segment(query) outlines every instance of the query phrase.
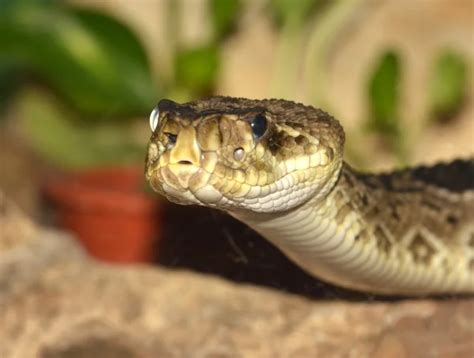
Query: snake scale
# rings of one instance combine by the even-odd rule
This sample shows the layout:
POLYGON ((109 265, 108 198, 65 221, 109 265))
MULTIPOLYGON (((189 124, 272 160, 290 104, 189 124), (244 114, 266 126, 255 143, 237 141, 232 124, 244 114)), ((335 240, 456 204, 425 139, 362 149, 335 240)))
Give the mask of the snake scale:
POLYGON ((457 293, 474 293, 474 159, 458 160, 429 167, 419 167, 383 174, 366 174, 353 169, 343 159, 344 132, 339 122, 321 110, 289 101, 276 99, 260 100, 216 96, 182 104, 167 100, 161 100, 150 116, 152 133, 147 152, 145 175, 152 188, 172 201, 181 204, 196 204, 223 210, 248 225, 276 246, 294 262, 315 277, 348 288, 375 293, 405 295, 457 293))

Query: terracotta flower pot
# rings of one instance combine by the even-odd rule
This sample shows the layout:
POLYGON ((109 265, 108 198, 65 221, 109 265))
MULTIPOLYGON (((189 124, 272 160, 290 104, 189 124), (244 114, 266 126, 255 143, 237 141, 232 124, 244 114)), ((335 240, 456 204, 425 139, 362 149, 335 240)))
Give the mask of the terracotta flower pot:
POLYGON ((143 168, 121 167, 112 167, 89 170, 73 173, 50 181, 45 188, 46 195, 57 206, 57 219, 60 226, 75 233, 78 238, 90 254, 104 261, 123 263, 150 262, 153 258, 153 253, 156 242, 159 237, 159 223, 158 200, 144 193, 143 168))

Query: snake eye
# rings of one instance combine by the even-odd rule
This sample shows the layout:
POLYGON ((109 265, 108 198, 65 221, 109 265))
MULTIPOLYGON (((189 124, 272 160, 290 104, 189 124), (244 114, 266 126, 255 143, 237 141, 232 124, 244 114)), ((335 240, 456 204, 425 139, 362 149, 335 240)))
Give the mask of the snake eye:
POLYGON ((152 132, 154 132, 158 125, 159 121, 159 110, 157 105, 152 111, 149 118, 149 122, 152 132))
POLYGON ((266 117, 262 114, 257 114, 250 122, 250 126, 251 126, 254 137, 257 139, 261 138, 265 133, 267 128, 267 121, 266 117))
POLYGON ((165 133, 164 133, 167 137, 170 144, 173 145, 175 144, 177 140, 177 136, 176 134, 172 134, 172 133, 167 132, 165 133))

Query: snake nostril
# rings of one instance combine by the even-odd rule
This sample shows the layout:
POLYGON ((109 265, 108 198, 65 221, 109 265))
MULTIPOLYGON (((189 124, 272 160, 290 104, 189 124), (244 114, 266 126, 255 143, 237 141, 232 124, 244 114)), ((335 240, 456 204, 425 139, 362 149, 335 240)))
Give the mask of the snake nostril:
POLYGON ((188 165, 192 165, 192 162, 188 160, 181 160, 177 163, 179 164, 188 165))

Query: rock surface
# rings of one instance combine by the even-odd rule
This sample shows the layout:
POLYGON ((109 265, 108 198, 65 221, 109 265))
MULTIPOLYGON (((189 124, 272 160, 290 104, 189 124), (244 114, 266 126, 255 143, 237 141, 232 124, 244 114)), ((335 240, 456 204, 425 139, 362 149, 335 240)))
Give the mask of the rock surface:
MULTIPOLYGON (((336 301, 311 301, 304 298, 248 285, 238 285, 219 279, 182 271, 173 271, 146 266, 122 267, 99 264, 86 257, 69 236, 35 227, 35 239, 21 240, 0 252, 0 357, 233 357, 472 357, 474 353, 474 300, 415 300, 392 303, 373 302, 351 303, 336 301)), ((2 208, 2 227, 6 227, 5 212, 13 213, 4 202, 2 208)), ((3 231, 0 240, 7 240, 3 231)), ((16 220, 10 213, 8 220, 16 220)), ((21 215, 17 210, 15 216, 21 215)))

